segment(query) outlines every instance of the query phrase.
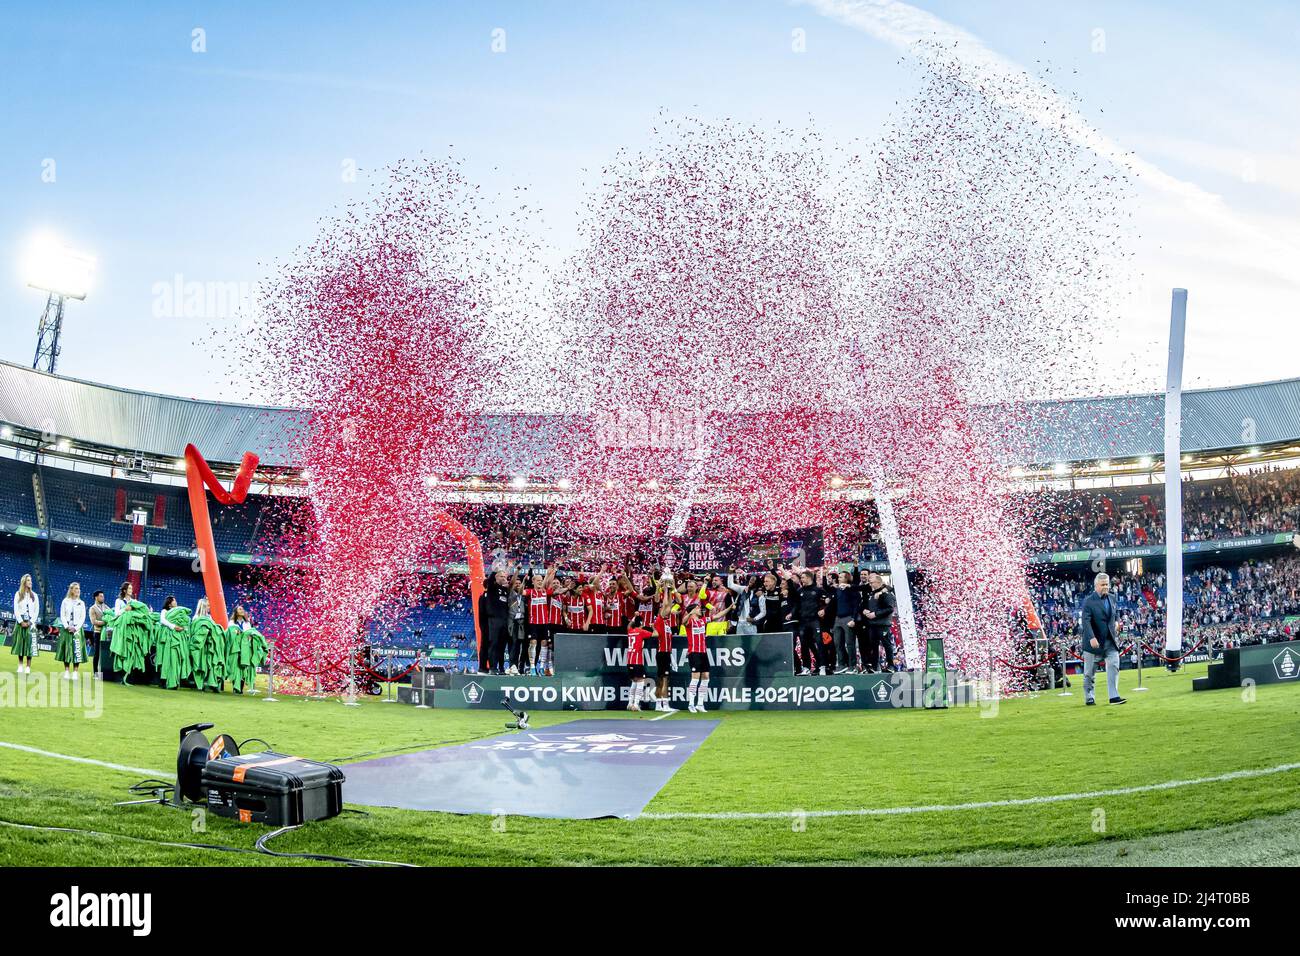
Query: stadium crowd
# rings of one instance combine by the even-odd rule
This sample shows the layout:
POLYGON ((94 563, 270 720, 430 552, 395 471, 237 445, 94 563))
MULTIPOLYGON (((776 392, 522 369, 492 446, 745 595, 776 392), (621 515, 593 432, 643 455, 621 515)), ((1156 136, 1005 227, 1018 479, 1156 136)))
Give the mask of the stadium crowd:
MULTIPOLYGON (((1236 567, 1208 566, 1190 569, 1184 576, 1184 627, 1189 647, 1207 639, 1216 648, 1233 647, 1294 638, 1298 628, 1286 619, 1300 615, 1300 555, 1273 559, 1247 561, 1236 567)), ((1167 583, 1164 572, 1149 572, 1134 576, 1111 575, 1111 592, 1119 601, 1121 635, 1127 639, 1139 639, 1156 648, 1165 628, 1167 583)), ((1040 618, 1049 637, 1065 641, 1072 651, 1078 652, 1078 609, 1092 586, 1087 575, 1078 578, 1040 582, 1033 590, 1040 618)))
MULTIPOLYGON (((1184 482, 1184 539, 1194 541, 1232 538, 1258 534, 1300 530, 1300 468, 1273 468, 1223 479, 1184 482)), ((1165 539, 1163 496, 1158 490, 1116 489, 1104 491, 1074 491, 1050 496, 1048 520, 1039 523, 1045 529, 1034 543, 1039 551, 1061 551, 1163 544, 1165 539)))
MULTIPOLYGON (((1095 490, 1030 492, 1029 509, 1037 514, 1036 528, 1028 545, 1032 553, 1159 545, 1165 542, 1163 495, 1161 488, 1147 485, 1095 490)), ((1300 468, 1274 467, 1221 479, 1184 481, 1184 538, 1191 542, 1300 530, 1300 468)), ((564 560, 583 552, 582 542, 568 535, 561 513, 540 506, 510 505, 470 511, 461 517, 480 534, 486 550, 502 555, 523 556, 536 563, 564 560)), ((879 521, 872 501, 843 502, 827 550, 868 560, 884 560, 885 551, 879 540, 879 521)), ((686 537, 703 539, 724 536, 727 529, 698 526, 706 519, 694 514, 686 537)))

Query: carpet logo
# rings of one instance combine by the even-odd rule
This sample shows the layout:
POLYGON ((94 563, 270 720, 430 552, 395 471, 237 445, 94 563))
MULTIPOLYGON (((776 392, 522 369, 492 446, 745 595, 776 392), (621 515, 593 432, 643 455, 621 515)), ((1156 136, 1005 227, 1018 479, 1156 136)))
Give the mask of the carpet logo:
POLYGON ((674 751, 684 739, 683 735, 642 733, 628 734, 614 732, 579 734, 556 732, 534 732, 526 735, 510 737, 475 745, 476 749, 533 753, 580 754, 658 755, 674 751))
POLYGON ((1274 657, 1272 662, 1279 680, 1295 679, 1300 673, 1300 659, 1290 647, 1284 649, 1274 657))

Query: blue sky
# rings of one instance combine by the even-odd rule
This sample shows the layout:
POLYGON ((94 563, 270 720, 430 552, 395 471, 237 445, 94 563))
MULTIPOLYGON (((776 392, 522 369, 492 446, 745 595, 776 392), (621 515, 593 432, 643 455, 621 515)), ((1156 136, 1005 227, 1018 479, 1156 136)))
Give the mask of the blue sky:
MULTIPOLYGON (((525 183, 542 206, 557 250, 571 242, 575 210, 598 169, 620 147, 641 146, 658 111, 758 122, 813 123, 827 138, 872 137, 917 81, 897 47, 813 2, 662 2, 409 4, 73 3, 9 6, 0 38, 0 254, 11 266, 0 270, 0 357, 30 364, 42 297, 24 286, 17 265, 29 236, 47 229, 99 259, 90 299, 69 307, 61 373, 185 395, 242 399, 209 344, 214 329, 234 323, 228 315, 155 317, 157 284, 184 281, 252 284, 269 264, 311 236, 316 220, 365 193, 368 172, 423 151, 439 157, 453 148, 489 192, 525 183), (149 358, 147 376, 123 363, 133 355, 149 358), (791 50, 794 29, 806 30, 806 53, 791 50), (205 31, 206 52, 191 51, 194 29, 205 31), (494 29, 505 30, 505 53, 492 52, 494 29), (361 170, 351 183, 342 174, 348 161, 361 170)), ((1218 198, 1211 216, 1165 189, 1141 191, 1141 278, 1128 292, 1115 359, 1115 391, 1157 387, 1160 382, 1170 286, 1191 287, 1187 383, 1216 385, 1300 375, 1300 262, 1288 255, 1300 245, 1300 14, 1295 3, 921 3, 914 5, 1008 60, 1038 73, 1046 65, 1090 123, 1169 177, 1218 198)), ((916 10, 896 4, 887 12, 911 17, 916 10)))

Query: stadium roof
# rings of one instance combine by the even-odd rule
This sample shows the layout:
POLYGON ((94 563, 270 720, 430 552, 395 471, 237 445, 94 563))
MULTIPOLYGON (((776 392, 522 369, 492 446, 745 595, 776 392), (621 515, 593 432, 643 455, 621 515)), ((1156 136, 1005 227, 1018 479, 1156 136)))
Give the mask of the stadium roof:
MULTIPOLYGON (((1033 454, 1035 463, 1049 463, 1163 455, 1164 393, 1159 393, 1040 402, 1037 418, 1043 426, 1033 454)), ((1290 443, 1300 440, 1300 378, 1184 392, 1182 403, 1182 449, 1186 454, 1290 443)))
MULTIPOLYGON (((270 467, 291 467, 290 440, 307 415, 304 410, 190 399, 127 389, 53 375, 0 360, 0 422, 85 443, 167 458, 182 457, 185 445, 192 441, 211 462, 237 463, 245 451, 253 451, 270 467)), ((1163 449, 1163 393, 1042 402, 1035 409, 1038 437, 1025 465, 1162 455, 1163 449)), ((1183 450, 1190 453, 1300 442, 1300 383, 1298 379, 1185 392, 1183 402, 1183 450)), ((561 416, 485 416, 488 435, 527 431, 529 441, 483 442, 478 471, 485 475, 529 474, 540 477, 554 471, 558 438, 578 424, 561 416), (529 459, 502 457, 505 447, 529 459)))
POLYGON ((0 418, 7 423, 81 442, 169 458, 181 458, 187 443, 193 442, 211 462, 238 462, 245 451, 255 451, 266 465, 289 465, 289 442, 294 428, 304 417, 301 410, 190 399, 121 388, 51 374, 0 361, 0 418))

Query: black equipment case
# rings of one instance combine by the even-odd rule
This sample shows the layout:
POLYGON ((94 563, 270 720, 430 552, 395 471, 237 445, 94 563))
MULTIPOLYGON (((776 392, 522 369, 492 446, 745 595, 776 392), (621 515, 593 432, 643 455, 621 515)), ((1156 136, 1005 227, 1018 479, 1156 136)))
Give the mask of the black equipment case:
POLYGON ((202 767, 201 785, 210 812, 242 821, 280 826, 297 825, 338 815, 343 806, 342 787, 345 777, 341 769, 333 765, 269 751, 251 754, 228 756, 208 760, 202 767))

